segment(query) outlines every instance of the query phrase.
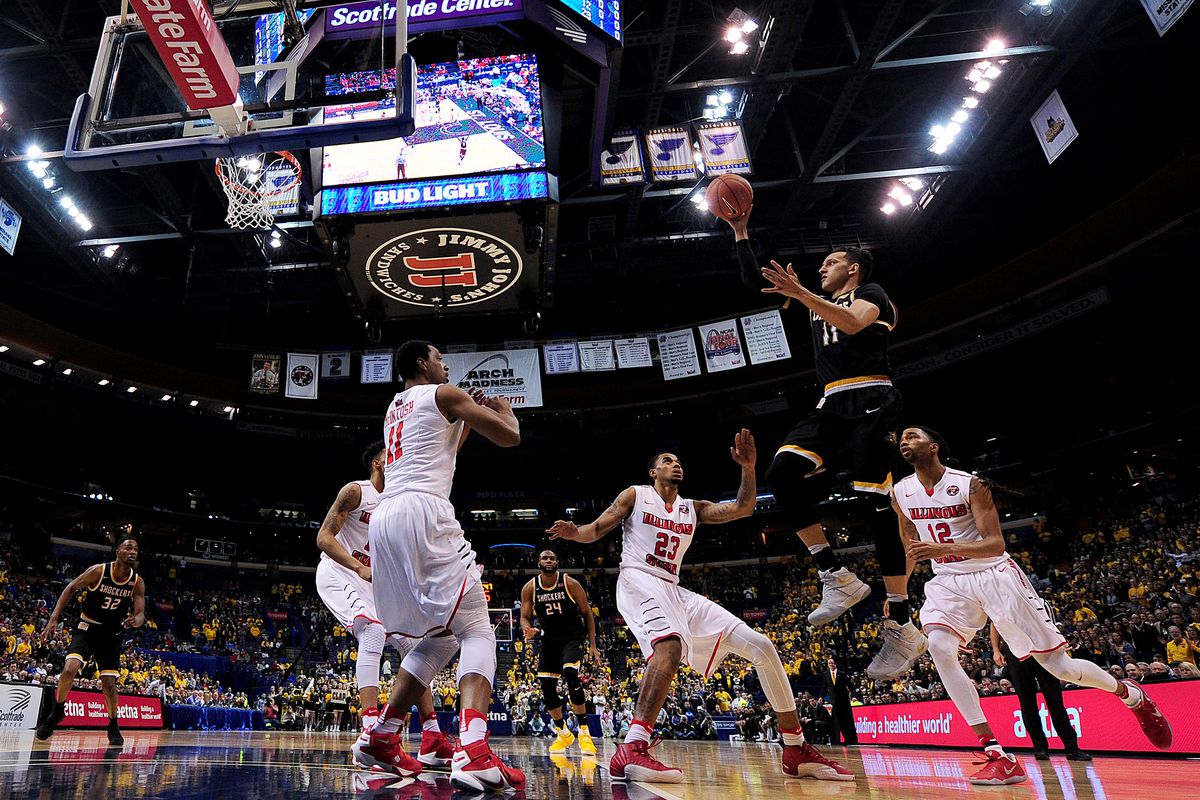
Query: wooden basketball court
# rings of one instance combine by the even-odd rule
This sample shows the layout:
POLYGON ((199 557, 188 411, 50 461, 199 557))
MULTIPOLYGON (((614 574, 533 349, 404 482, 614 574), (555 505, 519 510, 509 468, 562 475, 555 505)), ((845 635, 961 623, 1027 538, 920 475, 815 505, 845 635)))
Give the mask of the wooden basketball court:
MULTIPOLYGON (((948 793, 977 793, 981 796, 1049 800, 1122 800, 1147 796, 1189 796, 1200 783, 1200 762, 1192 759, 1098 758, 1092 763, 1071 763, 1060 757, 1042 763, 1025 754, 1019 757, 1030 777, 1026 783, 1006 787, 971 787, 965 778, 974 769, 970 752, 868 747, 821 749, 843 761, 859 778, 851 784, 784 778, 778 767, 778 747, 764 744, 719 744, 711 742, 665 742, 659 746, 666 761, 685 770, 687 783, 676 785, 613 784, 608 778, 607 763, 615 745, 604 742, 599 760, 546 755, 549 740, 494 739, 494 749, 527 772, 526 798, 565 800, 733 800, 790 797, 944 799, 948 793)), ((373 798, 405 800, 471 797, 452 788, 445 774, 427 774, 418 779, 398 779, 354 769, 349 761, 350 734, 126 732, 124 748, 108 748, 104 733, 62 730, 48 743, 35 742, 31 732, 0 732, 0 797, 9 798, 291 798, 373 798)))

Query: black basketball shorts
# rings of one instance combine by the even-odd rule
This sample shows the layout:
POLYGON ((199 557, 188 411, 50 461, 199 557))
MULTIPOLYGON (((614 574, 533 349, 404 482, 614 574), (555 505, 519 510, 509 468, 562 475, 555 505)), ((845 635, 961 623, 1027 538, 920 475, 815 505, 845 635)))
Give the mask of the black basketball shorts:
POLYGON ((572 666, 578 670, 583 656, 583 643, 578 640, 550 640, 542 640, 538 664, 538 677, 560 677, 565 666, 572 666))
POLYGON ((101 676, 118 676, 120 672, 120 652, 121 628, 92 622, 81 619, 77 625, 69 646, 67 658, 76 658, 85 664, 89 659, 94 659, 101 676))

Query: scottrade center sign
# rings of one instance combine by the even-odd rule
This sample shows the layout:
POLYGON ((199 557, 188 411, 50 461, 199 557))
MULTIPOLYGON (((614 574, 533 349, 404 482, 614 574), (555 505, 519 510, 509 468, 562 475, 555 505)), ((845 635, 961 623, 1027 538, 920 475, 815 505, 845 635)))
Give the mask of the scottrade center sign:
MULTIPOLYGON (((474 26, 522 18, 523 14, 522 0, 407 0, 409 33, 415 33, 461 27, 467 19, 474 26), (472 19, 486 16, 486 20, 472 19)), ((325 38, 352 38, 377 32, 382 21, 386 27, 393 23, 396 11, 395 4, 382 4, 374 0, 364 2, 328 7, 325 17, 325 38)))
POLYGON ((522 173, 508 173, 358 186, 325 188, 321 193, 320 206, 322 216, 415 210, 456 206, 528 200, 557 200, 557 187, 554 177, 543 171, 522 173))

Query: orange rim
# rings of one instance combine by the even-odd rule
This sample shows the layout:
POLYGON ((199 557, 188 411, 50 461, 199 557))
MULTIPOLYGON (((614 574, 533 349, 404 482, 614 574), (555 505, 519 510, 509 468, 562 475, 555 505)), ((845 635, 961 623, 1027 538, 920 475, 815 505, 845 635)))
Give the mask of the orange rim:
POLYGON ((283 186, 267 189, 251 189, 230 181, 222 171, 221 166, 222 159, 217 159, 214 168, 216 174, 223 184, 227 192, 231 191, 248 195, 257 194, 262 197, 270 197, 282 194, 296 187, 300 183, 302 176, 301 166, 298 159, 289 151, 274 151, 294 168, 294 179, 283 186))

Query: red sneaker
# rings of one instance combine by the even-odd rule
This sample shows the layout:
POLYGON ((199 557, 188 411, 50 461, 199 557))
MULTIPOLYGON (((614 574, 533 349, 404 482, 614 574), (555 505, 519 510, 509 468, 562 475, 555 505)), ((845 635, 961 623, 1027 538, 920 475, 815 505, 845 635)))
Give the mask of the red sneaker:
POLYGON ((422 770, 422 764, 402 749, 399 734, 376 734, 369 731, 363 731, 355 742, 351 749, 354 763, 359 767, 383 771, 404 777, 417 776, 422 770))
POLYGON ((1123 680, 1130 692, 1141 692, 1142 699, 1138 704, 1130 709, 1150 743, 1160 749, 1168 749, 1173 743, 1173 732, 1169 722, 1158 709, 1145 690, 1133 681, 1123 680))
POLYGON ((1006 785, 1024 782, 1027 778, 1025 771, 1011 754, 1001 754, 994 751, 985 751, 981 756, 986 760, 973 763, 985 765, 968 779, 970 783, 976 785, 1006 785))
POLYGON ((444 770, 450 767, 457 741, 443 733, 423 730, 420 748, 419 747, 417 759, 423 766, 444 770))
POLYGON ((850 771, 835 761, 825 758, 807 742, 800 745, 783 745, 782 768, 785 776, 814 778, 818 780, 852 781, 856 778, 850 771))
POLYGON ((649 751, 653 745, 646 742, 635 741, 631 743, 621 743, 610 762, 610 778, 615 781, 627 780, 654 783, 680 783, 684 780, 682 770, 667 766, 651 755, 649 751))
POLYGON ((523 772, 506 764, 492 751, 486 736, 484 740, 464 746, 460 744, 453 752, 450 783, 457 788, 471 790, 478 792, 501 792, 506 793, 523 790, 525 785, 525 776, 523 772))

